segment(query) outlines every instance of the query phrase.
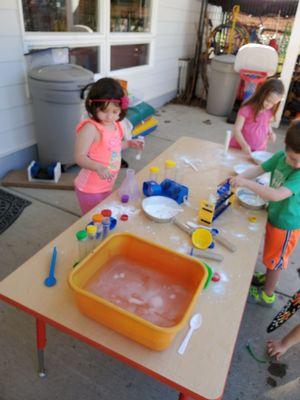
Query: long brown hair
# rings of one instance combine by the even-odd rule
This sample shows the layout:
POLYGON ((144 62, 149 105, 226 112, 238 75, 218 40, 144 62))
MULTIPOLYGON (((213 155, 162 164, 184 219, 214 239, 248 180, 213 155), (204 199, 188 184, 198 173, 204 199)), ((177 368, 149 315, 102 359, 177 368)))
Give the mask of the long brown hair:
MULTIPOLYGON (((263 84, 257 87, 255 92, 253 96, 242 105, 249 105, 253 108, 254 114, 254 120, 258 114, 263 108, 263 104, 265 100, 271 93, 275 93, 279 95, 284 95, 284 86, 281 80, 274 78, 267 79, 263 84)), ((272 111, 273 115, 275 115, 279 107, 279 103, 273 106, 272 111)))

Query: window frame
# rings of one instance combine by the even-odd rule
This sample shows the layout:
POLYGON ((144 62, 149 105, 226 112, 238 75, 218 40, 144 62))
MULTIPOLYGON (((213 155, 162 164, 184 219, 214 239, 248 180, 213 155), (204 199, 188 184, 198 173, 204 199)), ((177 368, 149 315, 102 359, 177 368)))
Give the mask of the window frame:
POLYGON ((147 39, 148 40, 136 40, 133 42, 125 41, 127 42, 121 41, 111 41, 109 47, 109 57, 107 61, 109 72, 111 76, 121 75, 126 73, 127 75, 130 74, 134 74, 138 72, 143 72, 148 70, 153 66, 152 62, 154 58, 150 55, 153 53, 153 43, 151 40, 147 39), (147 64, 145 64, 138 66, 132 67, 113 70, 111 70, 111 46, 118 45, 137 45, 140 44, 144 44, 149 45, 148 61, 147 64))
POLYGON ((121 75, 130 75, 134 73, 146 71, 153 67, 154 45, 156 34, 156 20, 158 4, 158 0, 151 0, 150 18, 150 32, 110 32, 110 24, 111 4, 110 0, 98 0, 98 8, 99 32, 88 33, 82 32, 26 32, 24 24, 22 0, 18 0, 18 5, 24 48, 24 52, 27 53, 31 50, 36 49, 42 49, 54 47, 99 47, 98 53, 99 57, 98 62, 99 68, 99 72, 95 73, 95 79, 109 74, 110 76, 121 75), (120 45, 149 44, 149 57, 146 65, 121 69, 111 71, 110 66, 111 52, 111 45, 120 45))

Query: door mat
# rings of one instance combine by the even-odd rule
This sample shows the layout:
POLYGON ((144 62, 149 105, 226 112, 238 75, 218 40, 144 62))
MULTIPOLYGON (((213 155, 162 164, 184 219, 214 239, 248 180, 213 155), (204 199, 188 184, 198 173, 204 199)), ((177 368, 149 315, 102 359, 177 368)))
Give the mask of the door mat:
POLYGON ((25 207, 31 204, 31 202, 16 196, 1 189, 0 190, 0 234, 2 234, 21 214, 25 207))
POLYGON ((61 177, 57 183, 51 182, 40 182, 36 181, 32 182, 28 181, 27 174, 27 170, 25 169, 23 170, 17 170, 11 171, 4 177, 2 181, 2 185, 8 187, 12 186, 17 187, 23 187, 41 189, 45 189, 68 190, 74 190, 74 180, 78 172, 66 172, 62 173, 61 177))

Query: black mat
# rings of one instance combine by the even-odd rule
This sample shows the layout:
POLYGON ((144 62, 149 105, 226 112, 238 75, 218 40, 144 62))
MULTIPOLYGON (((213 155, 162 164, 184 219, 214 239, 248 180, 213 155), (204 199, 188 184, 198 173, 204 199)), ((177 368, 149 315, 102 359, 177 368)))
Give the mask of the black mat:
POLYGON ((25 207, 31 204, 31 202, 16 196, 1 189, 0 190, 0 234, 2 234, 21 214, 25 207))

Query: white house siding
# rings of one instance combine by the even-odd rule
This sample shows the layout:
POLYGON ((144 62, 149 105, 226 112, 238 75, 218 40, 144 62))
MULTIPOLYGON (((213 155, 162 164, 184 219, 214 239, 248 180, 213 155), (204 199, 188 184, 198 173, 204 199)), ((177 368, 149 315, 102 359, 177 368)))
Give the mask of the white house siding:
MULTIPOLYGON (((0 122, 0 161, 2 161, 8 156, 15 152, 33 145, 35 142, 33 127, 33 119, 31 105, 26 95, 24 79, 23 48, 23 44, 22 35, 17 4, 17 0, 1 0, 0 3, 0 122)), ((5 166, 0 163, 0 175, 5 166)))
MULTIPOLYGON (((32 156, 29 150, 36 142, 34 134, 34 122, 31 102, 26 95, 22 29, 18 8, 18 0, 0 0, 0 139, 0 178, 10 169, 24 166, 32 156)), ((199 13, 201 3, 200 0, 157 0, 157 15, 155 25, 155 36, 153 52, 153 61, 150 67, 143 68, 139 71, 122 71, 122 78, 128 80, 130 90, 134 93, 136 91, 143 94, 145 100, 156 106, 160 106, 176 95, 178 76, 178 58, 191 57, 194 51, 199 13)), ((117 71, 111 75, 119 75, 117 71)))
MULTIPOLYGON (((158 0, 158 4, 156 24, 156 36, 154 44, 154 62, 152 68, 145 72, 144 71, 131 73, 130 71, 122 73, 123 78, 128 80, 130 91, 143 94, 145 100, 156 106, 160 106, 175 96, 177 88, 178 78, 178 58, 191 57, 194 53, 198 20, 201 2, 200 0, 158 0)), ((119 76, 117 70, 114 75, 119 76)))

